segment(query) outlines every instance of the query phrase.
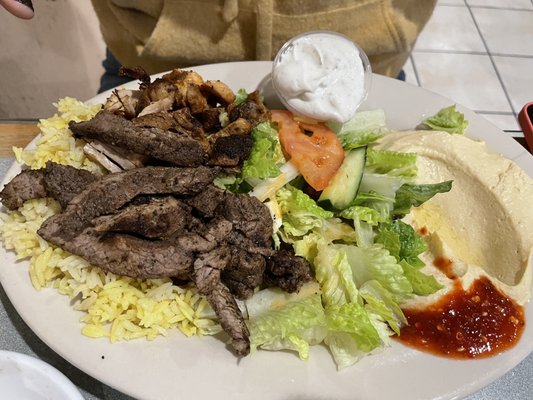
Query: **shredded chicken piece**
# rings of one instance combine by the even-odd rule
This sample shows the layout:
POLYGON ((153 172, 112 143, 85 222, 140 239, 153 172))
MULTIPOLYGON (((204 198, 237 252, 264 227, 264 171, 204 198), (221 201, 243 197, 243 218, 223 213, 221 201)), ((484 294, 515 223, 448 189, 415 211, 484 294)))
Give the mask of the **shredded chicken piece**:
POLYGON ((202 91, 206 92, 210 95, 214 96, 218 101, 221 105, 226 106, 234 102, 236 96, 229 86, 224 83, 220 81, 216 80, 217 81, 207 81, 201 86, 202 91))
POLYGON ((135 117, 136 112, 136 108, 138 104, 140 95, 140 91, 136 90, 134 91, 130 90, 123 89, 119 90, 114 90, 104 105, 104 109, 118 115, 122 115, 128 119, 135 117))
POLYGON ((165 97, 160 100, 154 102, 145 107, 138 115, 137 117, 139 117, 150 114, 165 111, 169 111, 172 106, 173 102, 172 98, 165 97))
POLYGON ((117 152, 113 146, 104 144, 98 141, 93 141, 89 143, 93 148, 107 157, 115 163, 119 165, 123 170, 133 169, 142 166, 137 165, 132 161, 117 152))
POLYGON ((88 143, 84 145, 83 149, 88 158, 100 164, 104 168, 110 172, 119 172, 123 170, 117 165, 110 160, 102 153, 90 144, 88 143))

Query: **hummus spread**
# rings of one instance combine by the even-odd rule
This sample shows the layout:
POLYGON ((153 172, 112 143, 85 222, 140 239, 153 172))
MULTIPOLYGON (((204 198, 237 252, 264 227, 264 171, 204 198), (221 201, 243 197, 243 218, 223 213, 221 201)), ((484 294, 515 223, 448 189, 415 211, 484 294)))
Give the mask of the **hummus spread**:
MULTIPOLYGON (((413 227, 426 234, 429 249, 420 257, 426 264, 426 272, 432 273, 447 289, 451 289, 452 280, 435 266, 438 259, 448 259, 454 275, 459 277, 467 288, 475 279, 483 275, 488 276, 495 286, 519 304, 525 304, 530 298, 532 277, 533 217, 533 180, 513 162, 489 150, 483 142, 475 141, 464 136, 435 131, 410 131, 387 134, 381 139, 378 148, 387 150, 417 153, 418 183, 436 183, 453 179, 451 192, 438 194, 418 208, 414 208, 406 218, 413 227)), ((424 303, 433 301, 449 290, 442 290, 427 298, 424 303)))

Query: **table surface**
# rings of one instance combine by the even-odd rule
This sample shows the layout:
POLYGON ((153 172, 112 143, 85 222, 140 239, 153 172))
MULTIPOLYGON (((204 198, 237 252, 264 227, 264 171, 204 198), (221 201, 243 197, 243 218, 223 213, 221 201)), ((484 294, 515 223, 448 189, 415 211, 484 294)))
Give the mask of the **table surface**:
MULTIPOLYGON (((0 349, 18 352, 37 357, 54 366, 76 384, 85 398, 89 400, 121 400, 132 399, 131 397, 119 392, 91 377, 64 360, 35 335, 18 314, 0 284, 0 349)), ((533 354, 530 354, 527 358, 501 378, 479 391, 467 397, 466 400, 531 400, 533 391, 533 354)), ((35 123, 3 122, 0 126, 0 178, 4 177, 9 167, 14 161, 12 150, 12 146, 24 147, 31 141, 38 131, 35 123)))

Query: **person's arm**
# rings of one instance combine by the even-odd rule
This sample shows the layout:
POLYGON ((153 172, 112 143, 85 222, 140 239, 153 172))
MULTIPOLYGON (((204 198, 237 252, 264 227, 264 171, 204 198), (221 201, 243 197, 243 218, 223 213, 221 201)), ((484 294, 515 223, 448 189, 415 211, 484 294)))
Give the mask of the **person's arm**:
POLYGON ((34 14, 33 4, 31 0, 0 0, 0 5, 2 6, 9 12, 17 17, 24 19, 29 19, 33 18, 34 14))

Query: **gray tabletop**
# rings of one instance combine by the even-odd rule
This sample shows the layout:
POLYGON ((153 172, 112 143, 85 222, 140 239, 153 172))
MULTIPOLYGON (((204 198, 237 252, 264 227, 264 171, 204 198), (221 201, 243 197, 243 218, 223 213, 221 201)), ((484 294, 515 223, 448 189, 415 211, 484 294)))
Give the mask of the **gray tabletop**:
MULTIPOLYGON (((58 369, 78 386, 84 397, 89 400, 122 400, 133 398, 115 390, 91 377, 64 360, 35 335, 18 314, 14 308, 1 285, 0 286, 0 349, 14 351, 38 357, 52 365, 58 369)), ((483 389, 466 398, 466 400, 529 400, 533 398, 533 354, 531 354, 512 370, 499 379, 483 389)), ((14 160, 10 159, 0 159, 0 180, 4 177, 7 170, 14 160)))

